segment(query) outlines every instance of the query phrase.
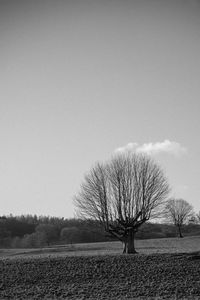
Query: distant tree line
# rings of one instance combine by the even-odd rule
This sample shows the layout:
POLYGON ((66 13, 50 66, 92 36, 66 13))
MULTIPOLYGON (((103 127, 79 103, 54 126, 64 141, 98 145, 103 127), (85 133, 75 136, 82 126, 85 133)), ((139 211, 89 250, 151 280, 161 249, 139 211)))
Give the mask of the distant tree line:
POLYGON ((95 221, 90 220, 68 219, 53 217, 46 216, 26 215, 16 216, 11 215, 7 216, 0 216, 0 247, 11 247, 15 248, 22 247, 42 247, 57 244, 83 243, 107 241, 111 239, 106 236, 99 223, 95 221))
MULTIPOLYGON (((100 223, 100 222, 92 220, 70 219, 46 216, 26 215, 17 216, 9 215, 9 216, 0 216, 0 247, 3 248, 7 247, 18 248, 25 248, 44 247, 59 244, 90 243, 88 242, 101 242, 113 240, 104 230, 100 223)), ((136 235, 136 239, 163 238, 177 236, 179 233, 175 225, 152 223, 147 222, 141 226, 136 235)), ((182 225, 182 233, 184 236, 191 235, 200 235, 200 225, 198 224, 199 218, 194 219, 186 225, 182 225)))

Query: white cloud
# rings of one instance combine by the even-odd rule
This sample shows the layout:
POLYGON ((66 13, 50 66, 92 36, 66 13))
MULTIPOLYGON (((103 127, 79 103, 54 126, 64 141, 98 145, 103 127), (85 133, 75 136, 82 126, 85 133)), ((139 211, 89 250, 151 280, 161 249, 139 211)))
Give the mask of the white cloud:
POLYGON ((129 151, 139 153, 145 153, 150 155, 162 153, 166 153, 171 154, 177 156, 179 156, 187 153, 187 149, 184 147, 180 145, 180 143, 174 141, 164 140, 163 142, 149 143, 145 143, 141 145, 140 145, 137 143, 129 143, 123 147, 118 148, 114 151, 117 152, 124 152, 129 151))

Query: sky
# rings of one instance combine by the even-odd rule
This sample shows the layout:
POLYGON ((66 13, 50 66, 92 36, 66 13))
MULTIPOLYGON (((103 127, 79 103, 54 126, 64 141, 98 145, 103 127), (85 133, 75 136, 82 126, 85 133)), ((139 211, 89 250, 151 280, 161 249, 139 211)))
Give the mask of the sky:
POLYGON ((76 216, 72 198, 78 192, 85 173, 89 171, 96 161, 108 161, 115 153, 125 151, 142 152, 151 155, 164 171, 171 187, 171 197, 182 198, 192 204, 196 212, 200 210, 200 141, 199 137, 200 127, 199 115, 200 107, 200 1, 192 0, 50 0, 0 0, 0 215, 38 214, 70 218, 76 216))

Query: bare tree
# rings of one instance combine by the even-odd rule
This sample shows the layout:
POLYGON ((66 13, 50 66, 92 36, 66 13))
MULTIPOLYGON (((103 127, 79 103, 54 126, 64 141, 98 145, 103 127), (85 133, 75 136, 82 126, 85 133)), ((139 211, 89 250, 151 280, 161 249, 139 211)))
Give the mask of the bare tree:
POLYGON ((196 217, 197 224, 198 223, 200 223, 200 211, 196 214, 195 218, 196 217))
POLYGON ((173 199, 169 199, 166 206, 166 216, 169 221, 175 225, 178 229, 179 236, 182 238, 183 237, 182 232, 181 230, 183 225, 192 217, 193 217, 193 208, 186 200, 180 199, 175 199, 171 198, 173 199))
POLYGON ((105 164, 97 163, 85 177, 79 193, 75 198, 75 204, 80 214, 85 217, 99 220, 106 231, 116 238, 123 242, 124 246, 124 253, 136 253, 134 242, 135 234, 141 225, 152 217, 157 217, 162 210, 161 208, 169 191, 169 187, 166 179, 161 169, 152 159, 147 156, 129 153, 127 154, 119 154, 105 164))

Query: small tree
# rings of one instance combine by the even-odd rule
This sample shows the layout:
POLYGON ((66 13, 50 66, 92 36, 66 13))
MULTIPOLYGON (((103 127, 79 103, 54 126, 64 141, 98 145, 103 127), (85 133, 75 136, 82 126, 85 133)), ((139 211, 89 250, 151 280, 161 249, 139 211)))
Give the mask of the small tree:
POLYGON ((197 224, 198 223, 200 223, 200 211, 196 214, 195 218, 196 217, 197 224))
POLYGON ((150 157, 142 155, 128 153, 126 154, 120 154, 116 156, 107 163, 103 164, 97 163, 85 177, 79 193, 75 198, 75 204, 80 214, 85 217, 95 219, 100 221, 106 231, 116 238, 123 242, 124 246, 124 253, 136 253, 134 242, 135 234, 140 226, 151 218, 159 215, 162 210, 162 205, 169 191, 169 187, 166 179, 161 169, 150 157))
POLYGON ((168 220, 176 226, 178 230, 179 236, 181 238, 183 237, 182 232, 181 230, 183 225, 193 216, 193 208, 186 200, 180 199, 170 199, 167 201, 166 208, 166 216, 167 220, 168 220))

